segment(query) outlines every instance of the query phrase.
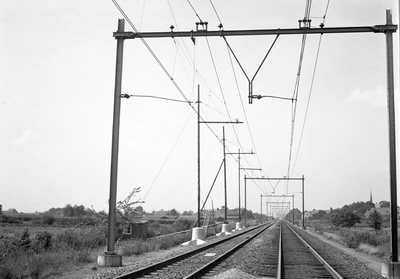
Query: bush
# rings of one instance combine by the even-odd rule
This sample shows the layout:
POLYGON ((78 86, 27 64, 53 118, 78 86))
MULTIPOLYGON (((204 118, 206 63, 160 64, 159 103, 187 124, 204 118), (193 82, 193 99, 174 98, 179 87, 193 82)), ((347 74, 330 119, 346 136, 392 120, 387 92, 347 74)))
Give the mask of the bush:
POLYGON ((381 230, 382 222, 383 222, 383 218, 381 214, 375 210, 372 210, 374 211, 370 213, 366 220, 367 224, 377 232, 380 230, 381 230))
POLYGON ((119 249, 119 253, 123 256, 139 255, 146 252, 153 251, 154 251, 154 245, 143 240, 138 239, 131 241, 122 243, 119 249))
POLYGON ((83 228, 68 229, 56 235, 53 235, 47 231, 35 233, 31 235, 27 229, 12 237, 3 236, 0 240, 0 278, 44 278, 59 274, 61 270, 65 270, 67 267, 81 263, 90 263, 95 261, 98 253, 98 247, 106 243, 105 235, 103 232, 103 227, 81 227, 83 228))
POLYGON ((22 233, 18 242, 18 247, 24 250, 26 250, 30 248, 31 244, 30 234, 28 230, 29 229, 24 229, 22 233))
POLYGON ((387 256, 391 253, 387 253, 390 251, 390 247, 385 247, 386 245, 381 246, 377 247, 370 245, 361 243, 358 248, 357 251, 363 252, 368 254, 377 256, 382 257, 387 256))
POLYGON ((42 232, 40 232, 36 233, 35 238, 35 246, 40 249, 43 250, 49 250, 52 246, 52 242, 53 238, 52 234, 46 231, 42 232))
POLYGON ((333 225, 337 227, 345 227, 347 228, 355 226, 356 223, 360 223, 360 217, 356 214, 353 212, 348 210, 342 209, 337 213, 333 215, 331 220, 333 225))
POLYGON ((43 278, 51 274, 58 274, 61 266, 68 262, 64 255, 59 253, 51 252, 42 253, 38 254, 31 251, 25 252, 20 250, 10 255, 6 255, 1 258, 0 273, 0 278, 43 278))
POLYGON ((356 231, 345 229, 341 229, 339 232, 340 236, 342 237, 343 241, 348 247, 353 248, 358 248, 358 246, 362 243, 377 247, 378 246, 383 245, 388 242, 390 241, 389 235, 385 234, 377 234, 365 231, 356 231))
POLYGON ((178 232, 179 231, 183 231, 188 230, 192 228, 192 222, 186 219, 177 219, 172 226, 174 230, 178 232))
MULTIPOLYGON (((153 222, 155 223, 149 223, 148 227, 147 228, 148 238, 150 238, 165 235, 177 232, 182 230, 177 230, 177 228, 172 225, 163 224, 158 222, 153 222)), ((179 222, 177 226, 181 226, 183 224, 179 222)))
POLYGON ((56 218, 55 223, 58 226, 62 227, 71 226, 72 224, 73 223, 69 220, 72 218, 63 217, 59 217, 61 218, 56 218))
POLYGON ((18 224, 22 223, 22 220, 18 219, 17 218, 6 215, 5 216, 4 214, 0 216, 0 222, 3 223, 14 224, 18 224))
POLYGON ((52 225, 55 221, 56 220, 55 217, 49 214, 46 214, 42 215, 41 219, 41 223, 47 225, 52 225))
POLYGON ((56 243, 60 247, 70 247, 77 250, 97 248, 105 244, 107 240, 106 235, 106 227, 102 226, 95 227, 84 227, 64 230, 64 231, 56 235, 54 243, 56 243))

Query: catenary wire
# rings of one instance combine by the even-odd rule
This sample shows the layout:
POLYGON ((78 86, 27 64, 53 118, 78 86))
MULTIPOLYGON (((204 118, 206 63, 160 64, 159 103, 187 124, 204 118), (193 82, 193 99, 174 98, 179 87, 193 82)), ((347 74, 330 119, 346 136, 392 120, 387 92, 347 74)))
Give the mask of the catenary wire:
POLYGON ((196 16, 199 20, 201 22, 203 22, 196 11, 193 6, 190 2, 189 0, 187 0, 187 1, 191 7, 194 12, 196 16))
MULTIPOLYGON (((189 63, 193 69, 193 73, 195 73, 201 82, 207 89, 210 93, 211 93, 220 101, 222 100, 211 90, 202 76, 196 69, 195 64, 195 57, 193 58, 191 57, 189 53, 190 53, 184 40, 181 40, 183 43, 185 49, 182 49, 181 45, 179 43, 178 45, 184 55, 186 59, 189 63), (189 57, 185 54, 188 53, 189 55, 189 57)), ((170 4, 169 0, 168 1, 168 3, 174 20, 175 26, 178 30, 179 31, 180 31, 179 26, 174 15, 172 7, 170 4)), ((194 79, 195 78, 191 79, 194 80, 194 79)))
MULTIPOLYGON (((137 29, 126 14, 122 8, 118 3, 116 0, 112 0, 112 1, 117 8, 121 13, 125 19, 133 29, 134 31, 138 33, 139 37, 142 42, 165 73, 171 81, 175 87, 184 99, 185 101, 189 102, 189 99, 187 97, 169 73, 165 67, 151 48, 144 39, 140 37, 140 34, 137 29)), ((211 127, 210 125, 206 123, 206 125, 208 128, 217 139, 221 142, 222 140, 211 127)), ((196 109, 190 102, 189 106, 197 113, 196 109)), ((205 119, 200 118, 203 120, 205 119)))
MULTIPOLYGON (((180 116, 178 120, 164 131, 151 145, 140 153, 132 162, 123 169, 119 171, 119 175, 123 175, 130 167, 133 164, 139 159, 160 140, 162 139, 167 132, 169 132, 172 127, 174 127, 187 112, 184 113, 184 114, 180 116)), ((102 192, 110 186, 106 185, 93 197, 86 203, 86 205, 88 204, 102 192)), ((190 110, 190 114, 191 113, 194 111, 190 110)))
MULTIPOLYGON (((156 209, 159 205, 163 202, 174 192, 192 175, 197 169, 197 167, 196 167, 180 182, 177 186, 156 205, 154 207, 152 210, 156 209)), ((209 155, 210 157, 212 153, 211 151, 205 158, 203 158, 200 164, 201 165, 204 161, 208 159, 209 155)), ((218 147, 220 146, 220 143, 219 143, 211 150, 213 151, 218 147)), ((197 199, 196 202, 197 204, 197 199)))
MULTIPOLYGON (((188 102, 191 108, 198 113, 194 107, 190 102, 189 100, 181 89, 170 74, 154 52, 144 39, 139 36, 142 42, 162 69, 164 72, 169 78, 186 102, 188 102)), ((126 21, 130 24, 134 31, 140 34, 134 25, 126 14, 117 2, 116 0, 112 0, 115 5, 124 17, 126 21)), ((206 125, 209 129, 220 142, 222 141, 211 127, 211 126, 206 123, 206 125)), ((158 173, 149 190, 146 194, 145 197, 146 198, 149 192, 153 186, 159 174, 160 173, 158 173)), ((171 154, 169 154, 166 160, 167 160, 170 155, 171 154)), ((189 4, 191 3, 188 0, 189 4)), ((163 163, 165 164, 166 161, 163 163)))
POLYGON ((163 169, 174 149, 181 136, 182 135, 185 128, 189 121, 190 117, 190 114, 187 120, 177 138, 171 149, 163 163, 161 167, 153 181, 143 199, 145 200, 150 191, 154 185, 163 169))
MULTIPOLYGON (((296 113, 297 111, 298 97, 300 82, 301 72, 302 68, 302 64, 304 56, 307 35, 305 32, 302 37, 302 41, 299 61, 298 68, 294 90, 292 100, 293 98, 292 105, 292 112, 291 131, 289 151, 289 155, 287 171, 287 177, 291 176, 290 175, 291 162, 293 149, 293 143, 295 127, 296 113)), ((310 15, 311 7, 311 0, 307 0, 306 2, 306 6, 304 19, 307 20, 310 15)), ((285 192, 289 191, 288 190, 289 180, 287 180, 285 192)))
MULTIPOLYGON (((313 88, 316 72, 319 56, 321 46, 322 38, 322 34, 321 34, 319 39, 316 56, 314 66, 312 78, 309 92, 308 97, 305 113, 301 132, 300 137, 299 143, 294 163, 292 168, 292 172, 293 174, 296 165, 301 145, 304 131, 310 103, 313 88)), ((324 15, 322 24, 326 23, 325 22, 326 17, 330 2, 330 0, 328 0, 324 15)))
POLYGON ((141 16, 139 28, 139 32, 141 30, 143 19, 144 12, 145 8, 146 0, 144 0, 143 3, 142 11, 141 16))
POLYGON ((168 77, 174 85, 175 87, 184 99, 184 100, 189 101, 189 100, 186 96, 182 90, 178 85, 165 67, 151 48, 148 44, 144 38, 140 37, 140 34, 138 30, 131 21, 122 8, 118 3, 116 0, 112 0, 112 1, 117 8, 121 13, 125 19, 129 24, 135 32, 139 34, 139 37, 142 42, 156 61, 164 72, 168 77))
POLYGON ((212 1, 213 0, 210 0, 210 2, 215 13, 219 21, 221 28, 222 28, 223 24, 222 26, 222 22, 218 13, 212 1))

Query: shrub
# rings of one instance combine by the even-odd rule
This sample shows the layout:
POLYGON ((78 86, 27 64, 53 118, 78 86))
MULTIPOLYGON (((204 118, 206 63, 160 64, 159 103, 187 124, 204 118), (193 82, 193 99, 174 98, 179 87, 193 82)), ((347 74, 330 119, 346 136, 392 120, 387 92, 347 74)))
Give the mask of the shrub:
POLYGON ((13 217, 6 215, 4 215, 4 214, 0 216, 0 222, 2 223, 17 224, 22 223, 22 221, 14 217, 13 217))
POLYGON ((170 236, 162 237, 155 239, 143 240, 139 239, 129 240, 124 240, 119 244, 118 253, 124 256, 138 255, 146 252, 162 250, 171 248, 189 240, 190 240, 191 236, 191 232, 180 234, 170 236))
POLYGON ((383 222, 383 218, 381 214, 375 210, 373 210, 369 215, 366 221, 367 221, 367 224, 377 232, 380 230, 381 230, 382 222, 383 222))
POLYGON ((67 246, 77 250, 84 249, 89 249, 96 248, 106 243, 106 236, 104 232, 102 226, 97 228, 85 228, 69 229, 62 232, 56 235, 56 242, 58 246, 63 247, 67 246))
POLYGON ((26 250, 30 248, 31 244, 30 234, 28 230, 29 229, 24 229, 22 233, 18 242, 18 247, 23 249, 26 250))
POLYGON ((119 254, 123 255, 121 256, 125 256, 138 255, 153 250, 154 246, 151 245, 145 241, 138 239, 136 240, 130 241, 122 243, 119 249, 119 254))
POLYGON ((42 214, 41 220, 42 224, 48 225, 52 225, 55 221, 56 220, 55 217, 49 214, 44 214, 43 216, 42 214))
POLYGON ((90 250, 86 249, 84 250, 80 250, 76 251, 75 260, 76 262, 81 263, 89 263, 94 262, 94 258, 93 255, 90 250))
POLYGON ((55 223, 58 226, 64 227, 67 226, 71 226, 72 224, 73 223, 69 220, 72 218, 63 217, 59 217, 61 218, 56 218, 55 223))
POLYGON ((192 222, 186 219, 177 219, 172 226, 175 231, 184 231, 190 229, 192 226, 192 222))
POLYGON ((36 233, 34 240, 35 240, 35 246, 40 249, 47 250, 51 248, 52 246, 52 242, 53 238, 52 234, 46 231, 42 232, 40 232, 36 233))
POLYGON ((331 239, 339 243, 342 243, 342 238, 339 236, 333 233, 325 232, 322 234, 329 239, 331 239))
POLYGON ((360 223, 360 218, 358 215, 351 211, 344 209, 342 209, 337 213, 333 215, 331 220, 333 225, 337 226, 338 227, 344 227, 348 228, 349 227, 353 227, 356 223, 360 223))
POLYGON ((371 255, 375 255, 381 257, 385 256, 386 254, 386 250, 385 252, 384 246, 381 246, 377 247, 367 244, 361 243, 358 248, 357 250, 361 252, 363 252, 371 255))
POLYGON ((57 273, 59 267, 67 260, 64 258, 59 256, 58 253, 51 253, 47 252, 38 254, 31 251, 25 251, 19 250, 14 253, 3 256, 1 260, 0 271, 0 278, 43 278, 48 275, 57 273))
POLYGON ((377 234, 366 231, 355 231, 347 229, 340 229, 339 233, 343 240, 346 245, 351 248, 356 248, 362 243, 371 245, 376 247, 382 245, 383 245, 388 242, 389 242, 389 235, 385 234, 377 234))
POLYGON ((170 248, 176 245, 175 240, 174 242, 175 237, 162 237, 164 238, 155 239, 154 241, 155 247, 156 247, 161 250, 169 249, 170 248))

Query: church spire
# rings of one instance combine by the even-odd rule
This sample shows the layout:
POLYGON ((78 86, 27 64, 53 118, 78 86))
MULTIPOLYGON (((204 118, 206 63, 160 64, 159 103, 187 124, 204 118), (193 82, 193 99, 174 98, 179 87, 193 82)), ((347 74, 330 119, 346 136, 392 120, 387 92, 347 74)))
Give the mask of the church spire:
POLYGON ((372 189, 370 189, 370 202, 372 203, 373 202, 372 195, 372 189))

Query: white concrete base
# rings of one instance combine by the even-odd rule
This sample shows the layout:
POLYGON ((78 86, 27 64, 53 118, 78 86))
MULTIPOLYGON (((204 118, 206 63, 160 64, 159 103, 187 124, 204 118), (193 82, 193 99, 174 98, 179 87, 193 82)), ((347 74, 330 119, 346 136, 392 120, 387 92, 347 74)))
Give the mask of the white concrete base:
POLYGON ((197 227, 192 229, 192 237, 191 241, 185 242, 180 245, 185 246, 200 245, 206 243, 205 229, 201 227, 197 227))
POLYGON ((195 227, 194 229, 193 227, 192 234, 192 240, 196 240, 198 239, 204 241, 206 240, 205 231, 205 229, 201 227, 195 227))
POLYGON ((103 253, 105 254, 100 254, 98 255, 97 264, 98 266, 107 267, 118 267, 122 266, 122 256, 117 254, 109 254, 103 253))
POLYGON ((400 263, 398 262, 383 262, 382 265, 382 270, 381 275, 386 278, 396 279, 400 279, 400 263))
POLYGON ((228 224, 224 224, 223 223, 221 232, 229 232, 227 233, 231 232, 230 225, 228 224))
POLYGON ((195 239, 187 242, 185 242, 180 245, 185 246, 201 245, 207 242, 199 239, 195 239))
POLYGON ((243 223, 241 222, 237 222, 236 225, 235 230, 243 230, 243 223))
POLYGON ((222 232, 215 235, 218 237, 223 237, 231 235, 233 233, 227 232, 222 232))

